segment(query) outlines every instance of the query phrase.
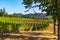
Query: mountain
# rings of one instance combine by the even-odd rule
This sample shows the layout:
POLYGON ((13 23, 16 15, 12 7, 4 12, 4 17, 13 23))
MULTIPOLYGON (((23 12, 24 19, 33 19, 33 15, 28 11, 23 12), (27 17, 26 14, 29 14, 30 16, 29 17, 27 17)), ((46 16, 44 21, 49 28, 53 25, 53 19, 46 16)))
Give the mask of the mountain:
POLYGON ((14 15, 16 15, 20 17, 27 18, 32 18, 43 19, 50 19, 51 17, 50 16, 46 16, 46 14, 38 13, 34 13, 36 14, 32 13, 26 14, 24 15, 20 13, 14 13, 14 15))

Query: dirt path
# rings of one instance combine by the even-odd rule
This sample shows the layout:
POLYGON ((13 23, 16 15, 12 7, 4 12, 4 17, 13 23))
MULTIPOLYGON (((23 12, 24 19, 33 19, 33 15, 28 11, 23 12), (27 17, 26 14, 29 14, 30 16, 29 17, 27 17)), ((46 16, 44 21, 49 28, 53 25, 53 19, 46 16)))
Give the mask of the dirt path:
POLYGON ((53 23, 50 23, 47 29, 43 31, 47 32, 45 31, 53 33, 54 32, 54 28, 53 23))

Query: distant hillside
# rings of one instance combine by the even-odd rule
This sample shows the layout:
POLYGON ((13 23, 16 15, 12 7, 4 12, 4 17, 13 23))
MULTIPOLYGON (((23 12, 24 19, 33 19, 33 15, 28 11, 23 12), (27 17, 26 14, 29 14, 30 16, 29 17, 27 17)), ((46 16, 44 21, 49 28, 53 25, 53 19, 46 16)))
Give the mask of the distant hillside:
POLYGON ((24 15, 20 13, 16 13, 15 15, 17 15, 21 17, 35 17, 46 16, 46 14, 42 14, 38 13, 34 14, 33 13, 27 14, 24 15))
POLYGON ((52 17, 50 16, 46 16, 46 14, 38 13, 32 14, 34 13, 26 14, 24 15, 20 13, 16 13, 17 16, 25 18, 32 18, 43 19, 50 19, 52 17))

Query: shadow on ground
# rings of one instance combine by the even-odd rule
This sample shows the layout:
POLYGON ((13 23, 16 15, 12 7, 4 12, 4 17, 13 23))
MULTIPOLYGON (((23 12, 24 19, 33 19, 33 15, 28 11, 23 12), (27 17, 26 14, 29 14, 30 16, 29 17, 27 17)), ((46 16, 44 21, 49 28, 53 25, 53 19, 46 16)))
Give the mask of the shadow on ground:
POLYGON ((0 34, 0 40, 51 40, 48 38, 37 38, 30 36, 31 37, 27 36, 21 35, 18 36, 7 34, 6 35, 0 34))

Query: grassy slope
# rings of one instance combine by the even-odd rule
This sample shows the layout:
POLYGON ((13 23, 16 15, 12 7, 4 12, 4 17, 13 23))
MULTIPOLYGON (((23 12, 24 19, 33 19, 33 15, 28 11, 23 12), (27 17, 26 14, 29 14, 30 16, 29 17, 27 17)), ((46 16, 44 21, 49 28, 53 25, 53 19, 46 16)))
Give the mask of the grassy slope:
POLYGON ((12 17, 0 17, 0 21, 2 22, 6 22, 13 23, 11 22, 18 23, 19 23, 19 21, 31 20, 35 20, 34 19, 24 18, 18 18, 14 17, 16 18, 12 17))
POLYGON ((24 22, 22 21, 32 20, 33 21, 34 20, 42 22, 52 22, 54 20, 39 20, 28 18, 22 18, 10 17, 0 17, 0 21, 3 22, 9 22, 10 23, 14 22, 15 23, 19 23, 20 21, 24 22))

